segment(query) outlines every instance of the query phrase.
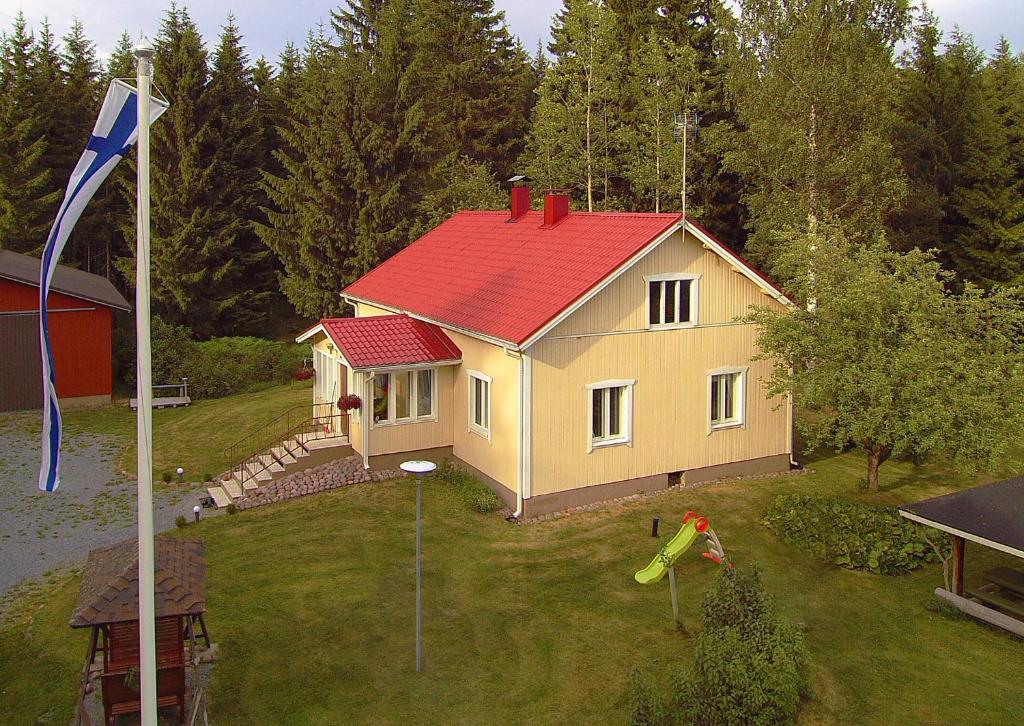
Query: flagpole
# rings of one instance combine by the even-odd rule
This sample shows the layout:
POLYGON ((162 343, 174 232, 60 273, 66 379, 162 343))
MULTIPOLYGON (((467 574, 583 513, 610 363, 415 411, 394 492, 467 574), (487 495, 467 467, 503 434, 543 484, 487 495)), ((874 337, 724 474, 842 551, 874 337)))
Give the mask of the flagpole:
POLYGON ((140 683, 142 726, 157 726, 154 566, 154 534, 152 490, 152 393, 150 311, 150 138, 151 61, 155 50, 144 36, 135 48, 137 67, 138 152, 137 161, 137 260, 136 283, 137 381, 137 441, 139 584, 140 683))

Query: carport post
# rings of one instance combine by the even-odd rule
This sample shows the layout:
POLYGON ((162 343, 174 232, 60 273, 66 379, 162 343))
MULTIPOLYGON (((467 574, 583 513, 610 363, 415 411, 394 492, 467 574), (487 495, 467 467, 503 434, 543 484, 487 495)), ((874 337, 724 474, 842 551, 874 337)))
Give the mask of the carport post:
POLYGON ((963 598, 964 590, 964 564, 965 542, 963 537, 952 535, 953 572, 952 574, 954 594, 963 598))

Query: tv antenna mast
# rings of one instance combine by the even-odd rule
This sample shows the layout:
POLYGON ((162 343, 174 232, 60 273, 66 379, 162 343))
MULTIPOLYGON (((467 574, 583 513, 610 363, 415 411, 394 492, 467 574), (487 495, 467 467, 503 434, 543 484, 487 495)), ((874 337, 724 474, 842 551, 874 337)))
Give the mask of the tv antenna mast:
POLYGON ((686 220, 687 188, 687 162, 688 140, 691 134, 696 141, 700 118, 700 112, 683 111, 673 113, 673 139, 677 142, 681 140, 683 145, 682 166, 682 181, 681 196, 684 225, 686 220))

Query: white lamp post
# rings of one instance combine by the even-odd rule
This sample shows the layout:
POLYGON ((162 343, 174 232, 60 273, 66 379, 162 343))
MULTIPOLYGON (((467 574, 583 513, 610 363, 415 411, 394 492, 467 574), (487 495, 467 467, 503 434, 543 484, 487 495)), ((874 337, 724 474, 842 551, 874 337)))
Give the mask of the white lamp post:
POLYGON ((422 521, 421 517, 422 487, 422 478, 436 470, 436 465, 432 462, 420 460, 415 460, 402 463, 399 467, 407 473, 415 475, 417 483, 416 532, 416 671, 421 672, 421 541, 422 521))
POLYGON ((196 504, 193 508, 193 512, 195 521, 198 522, 200 518, 200 506, 196 504))
POLYGON ((179 483, 183 481, 183 476, 184 470, 183 468, 179 466, 176 470, 177 476, 178 474, 179 483))

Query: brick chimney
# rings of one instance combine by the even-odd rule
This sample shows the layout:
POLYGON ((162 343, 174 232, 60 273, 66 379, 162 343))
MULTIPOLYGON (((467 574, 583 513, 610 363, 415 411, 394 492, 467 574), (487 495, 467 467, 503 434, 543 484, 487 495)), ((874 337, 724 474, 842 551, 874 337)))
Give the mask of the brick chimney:
POLYGON ((510 189, 510 210, 511 208, 510 222, 515 222, 528 212, 531 204, 530 191, 529 187, 525 186, 517 186, 510 189))
POLYGON ((544 197, 544 226, 554 226, 570 214, 569 204, 569 194, 550 192, 544 197))

